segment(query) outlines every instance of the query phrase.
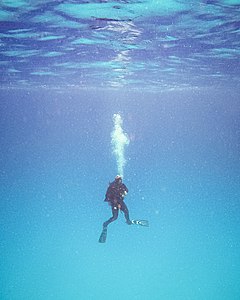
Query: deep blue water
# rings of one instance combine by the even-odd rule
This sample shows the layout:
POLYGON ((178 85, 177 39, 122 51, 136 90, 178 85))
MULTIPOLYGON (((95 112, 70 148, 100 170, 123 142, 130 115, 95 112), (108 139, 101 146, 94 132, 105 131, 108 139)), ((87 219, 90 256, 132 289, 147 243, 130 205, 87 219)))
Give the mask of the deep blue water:
POLYGON ((1 246, 1 299, 113 299, 212 299, 239 299, 240 292, 239 271, 240 264, 239 251, 240 247, 239 234, 240 191, 239 182, 239 96, 232 91, 172 92, 158 93, 111 91, 67 91, 61 92, 42 90, 38 91, 2 91, 0 128, 1 132, 1 246), (107 244, 98 244, 103 221, 111 216, 110 208, 103 201, 108 182, 114 179, 117 168, 111 147, 112 115, 119 111, 124 119, 123 126, 131 140, 125 152, 127 161, 124 180, 130 191, 126 199, 131 218, 144 218, 150 221, 150 228, 126 225, 122 213, 116 222, 109 225, 107 244))
POLYGON ((187 1, 183 0, 95 1, 2 0, 0 4, 0 246, 0 300, 77 300, 81 299, 106 300, 114 299, 139 300, 240 300, 240 119, 240 53, 239 22, 240 2, 236 0, 187 1), (125 150, 124 182, 130 191, 125 199, 132 219, 148 219, 150 224, 149 228, 125 224, 124 214, 120 214, 117 221, 109 225, 107 243, 98 243, 103 224, 111 215, 111 209, 104 201, 106 189, 119 171, 111 144, 114 114, 120 114, 123 120, 122 126, 130 141, 125 150))

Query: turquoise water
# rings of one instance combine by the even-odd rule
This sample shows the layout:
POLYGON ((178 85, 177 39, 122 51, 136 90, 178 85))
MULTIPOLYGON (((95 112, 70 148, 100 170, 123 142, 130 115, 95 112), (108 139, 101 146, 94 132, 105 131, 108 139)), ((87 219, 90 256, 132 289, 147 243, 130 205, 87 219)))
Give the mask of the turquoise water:
POLYGON ((17 1, 3 0, 0 5, 0 55, 1 59, 0 124, 0 300, 86 299, 167 300, 240 300, 240 184, 239 21, 239 1, 54 1, 17 1), (117 112, 123 119, 123 131, 128 134, 129 144, 125 148, 124 182, 130 191, 125 199, 132 219, 148 219, 150 227, 127 226, 121 213, 117 221, 109 225, 106 244, 97 243, 104 223, 111 215, 111 209, 104 201, 106 189, 118 172, 118 166, 112 150, 111 135, 114 126, 113 117, 117 112))
POLYGON ((29 92, 4 92, 1 101, 1 248, 1 299, 112 299, 113 295, 117 299, 238 299, 240 294, 239 286, 239 231, 240 227, 239 216, 239 98, 234 92, 191 92, 150 94, 114 91, 68 92, 59 93, 47 91, 29 92), (112 116, 116 111, 121 113, 124 119, 124 127, 131 140, 126 150, 125 182, 129 189, 129 193, 125 200, 129 208, 131 217, 148 219, 151 223, 149 228, 126 225, 122 213, 115 223, 109 225, 107 244, 99 244, 98 240, 103 222, 111 216, 110 208, 103 202, 106 188, 117 172, 116 162, 111 149, 112 116))

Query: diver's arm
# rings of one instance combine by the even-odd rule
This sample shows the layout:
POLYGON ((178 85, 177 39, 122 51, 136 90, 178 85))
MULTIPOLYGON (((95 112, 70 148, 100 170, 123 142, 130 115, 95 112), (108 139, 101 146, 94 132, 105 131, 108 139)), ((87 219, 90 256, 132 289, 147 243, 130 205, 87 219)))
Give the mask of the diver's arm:
POLYGON ((123 184, 124 196, 127 195, 128 191, 128 189, 125 184, 123 184))
POLYGON ((103 201, 110 201, 111 189, 111 187, 109 186, 106 192, 105 196, 105 200, 103 201))

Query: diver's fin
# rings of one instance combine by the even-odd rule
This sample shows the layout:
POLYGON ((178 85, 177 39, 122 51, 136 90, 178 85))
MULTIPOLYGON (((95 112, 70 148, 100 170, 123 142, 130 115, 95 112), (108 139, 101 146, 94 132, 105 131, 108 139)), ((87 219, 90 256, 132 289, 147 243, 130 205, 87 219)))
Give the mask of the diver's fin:
POLYGON ((99 239, 99 243, 105 243, 106 242, 107 234, 107 227, 104 227, 101 234, 99 239))
POLYGON ((149 222, 146 220, 132 220, 132 224, 139 225, 147 227, 149 226, 149 222))

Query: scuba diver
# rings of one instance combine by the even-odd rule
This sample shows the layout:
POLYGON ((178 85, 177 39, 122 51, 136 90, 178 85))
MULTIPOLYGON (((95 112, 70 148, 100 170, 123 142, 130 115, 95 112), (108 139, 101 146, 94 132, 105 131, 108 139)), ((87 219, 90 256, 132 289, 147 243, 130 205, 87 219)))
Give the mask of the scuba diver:
POLYGON ((105 202, 108 202, 112 209, 112 216, 110 219, 103 223, 103 228, 108 226, 111 222, 115 221, 118 217, 119 210, 120 210, 124 213, 126 221, 127 224, 131 226, 132 222, 129 217, 129 212, 127 207, 125 203, 124 202, 124 198, 127 194, 128 193, 128 189, 124 183, 122 183, 122 179, 120 175, 117 175, 112 183, 110 183, 106 193, 105 202))
POLYGON ((99 243, 104 243, 106 241, 107 233, 107 227, 110 223, 115 221, 118 217, 119 211, 120 209, 124 214, 125 218, 128 225, 132 225, 132 224, 144 226, 148 226, 148 221, 146 220, 130 220, 129 216, 129 212, 127 207, 124 201, 124 197, 126 196, 128 192, 128 188, 126 186, 122 181, 122 177, 119 175, 117 175, 112 183, 110 183, 105 196, 105 202, 108 202, 111 207, 112 211, 112 217, 103 223, 103 230, 99 239, 99 243))

